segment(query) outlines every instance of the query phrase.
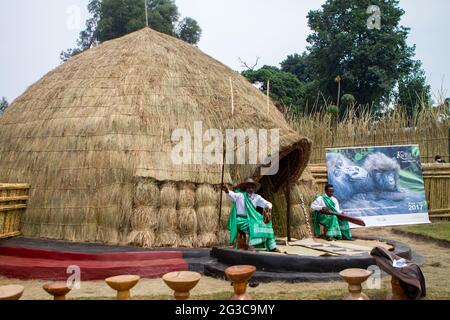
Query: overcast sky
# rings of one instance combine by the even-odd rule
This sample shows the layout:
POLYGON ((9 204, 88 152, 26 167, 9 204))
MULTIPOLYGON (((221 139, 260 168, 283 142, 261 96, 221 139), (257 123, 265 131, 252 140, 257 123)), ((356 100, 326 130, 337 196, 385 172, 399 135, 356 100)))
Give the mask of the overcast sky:
MULTIPOLYGON (((320 0, 176 0, 182 16, 189 16, 195 18, 203 28, 203 36, 199 46, 201 50, 236 70, 241 70, 238 56, 252 65, 258 55, 261 59, 260 64, 278 65, 288 54, 304 52, 306 45, 306 38, 310 31, 307 25, 306 17, 309 10, 318 9, 326 1, 320 0)), ((89 0, 0 0, 0 37, 1 41, 0 60, 0 97, 5 95, 10 102, 21 94, 32 84, 48 72, 60 64, 59 55, 61 50, 73 47, 88 15, 86 7, 89 0)), ((450 96, 450 45, 448 21, 448 15, 450 11, 450 0, 401 0, 400 5, 406 12, 401 24, 410 28, 409 45, 417 44, 416 54, 423 64, 435 97, 442 93, 446 96, 450 96)))

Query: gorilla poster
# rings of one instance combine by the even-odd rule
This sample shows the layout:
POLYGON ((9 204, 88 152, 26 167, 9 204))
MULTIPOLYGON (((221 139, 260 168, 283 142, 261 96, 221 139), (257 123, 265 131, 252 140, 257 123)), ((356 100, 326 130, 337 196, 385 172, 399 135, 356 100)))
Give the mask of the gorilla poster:
POLYGON ((419 149, 417 145, 410 146, 398 146, 351 148, 327 149, 326 158, 327 162, 328 180, 335 188, 335 196, 339 201, 342 209, 346 214, 363 219, 367 226, 385 226, 430 223, 428 215, 419 149))

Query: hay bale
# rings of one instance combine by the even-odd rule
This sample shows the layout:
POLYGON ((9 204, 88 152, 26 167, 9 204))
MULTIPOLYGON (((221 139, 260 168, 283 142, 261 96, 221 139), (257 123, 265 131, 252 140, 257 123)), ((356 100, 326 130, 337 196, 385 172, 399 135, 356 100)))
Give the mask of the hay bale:
POLYGON ((202 184, 197 188, 196 193, 196 206, 197 208, 207 206, 217 206, 218 204, 219 196, 219 192, 214 189, 211 185, 206 184, 202 184))
POLYGON ((168 207, 159 209, 159 216, 156 235, 157 235, 157 242, 158 246, 163 247, 168 247, 175 246, 178 242, 179 237, 176 232, 178 216, 177 218, 177 210, 174 208, 166 208, 168 207))
POLYGON ((193 184, 187 183, 183 183, 179 185, 178 203, 178 207, 181 208, 193 208, 195 205, 195 185, 193 184))
POLYGON ((118 231, 115 229, 104 227, 99 226, 98 229, 96 238, 96 242, 107 243, 119 243, 120 236, 118 231))
POLYGON ((298 184, 292 184, 291 187, 290 193, 291 199, 291 203, 294 204, 300 204, 302 200, 301 199, 301 192, 300 188, 298 184))
POLYGON ((196 211, 192 208, 182 208, 178 210, 178 226, 177 230, 178 236, 178 246, 183 247, 191 248, 196 246, 197 242, 197 216, 196 211))
POLYGON ((228 222, 230 214, 232 208, 229 206, 222 206, 221 217, 221 229, 226 230, 227 230, 228 226, 228 222))
POLYGON ((197 209, 198 230, 197 245, 203 247, 210 247, 214 245, 218 242, 217 230, 218 220, 218 213, 216 207, 212 206, 205 206, 197 209))
POLYGON ((157 236, 157 240, 156 242, 158 247, 176 247, 179 242, 179 240, 178 236, 175 232, 171 231, 166 231, 168 232, 159 233, 157 236))
POLYGON ((216 230, 218 222, 218 211, 216 207, 210 206, 206 206, 202 207, 197 208, 198 233, 200 234, 209 232, 213 232, 216 230))
POLYGON ((175 209, 177 205, 178 195, 178 191, 174 183, 170 182, 165 182, 162 186, 160 190, 160 203, 161 207, 169 207, 175 209))
POLYGON ((218 245, 225 246, 229 246, 230 244, 230 231, 220 230, 218 234, 218 245))
POLYGON ((177 245, 177 247, 188 248, 198 247, 198 240, 197 235, 191 235, 189 236, 184 236, 179 238, 177 245))
POLYGON ((141 206, 133 209, 133 214, 131 220, 131 226, 133 231, 153 231, 157 229, 158 223, 158 209, 153 207, 141 206))
POLYGON ((294 205, 292 206, 291 207, 291 226, 296 227, 301 225, 304 224, 304 219, 305 221, 303 209, 301 205, 294 205))
POLYGON ((128 237, 128 244, 130 245, 147 248, 150 248, 154 246, 156 242, 156 237, 154 231, 132 231, 128 237))
POLYGON ((157 207, 160 205, 160 191, 158 186, 154 180, 148 180, 140 179, 136 184, 134 194, 134 207, 144 206, 157 207))
POLYGON ((309 231, 307 225, 304 224, 294 228, 291 228, 291 236, 296 239, 302 239, 309 238, 309 231))
POLYGON ((193 235, 197 234, 197 216, 196 211, 192 208, 183 208, 178 210, 178 232, 182 239, 185 236, 193 235))
POLYGON ((160 208, 159 211, 159 218, 157 221, 157 232, 160 233, 158 232, 170 231, 170 230, 174 231, 176 230, 178 217, 177 216, 177 210, 173 208, 169 208, 165 207, 166 208, 160 208))
POLYGON ((214 245, 218 244, 218 237, 216 233, 212 232, 207 232, 209 233, 204 233, 197 236, 197 240, 196 245, 199 247, 209 248, 214 246, 214 245))

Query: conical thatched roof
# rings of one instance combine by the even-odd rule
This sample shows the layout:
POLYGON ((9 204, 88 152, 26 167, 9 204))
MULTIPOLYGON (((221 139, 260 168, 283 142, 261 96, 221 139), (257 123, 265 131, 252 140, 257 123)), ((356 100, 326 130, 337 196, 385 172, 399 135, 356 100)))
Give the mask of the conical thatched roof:
MULTIPOLYGON (((163 189, 162 183, 189 183, 190 187, 205 184, 213 186, 220 183, 220 165, 173 165, 171 154, 174 143, 170 140, 173 130, 179 128, 193 129, 194 121, 202 121, 204 130, 211 128, 223 129, 230 128, 280 128, 281 153, 284 158, 280 174, 272 179, 275 186, 288 178, 283 166, 290 160, 291 180, 298 180, 309 159, 310 143, 291 129, 273 103, 267 108, 266 97, 244 78, 189 44, 147 28, 121 38, 106 42, 71 59, 46 75, 12 103, 0 121, 0 182, 26 182, 32 185, 30 201, 23 222, 23 231, 26 235, 84 241, 123 242, 132 228, 130 222, 139 179, 149 179, 163 189), (230 103, 230 76, 234 87, 235 112, 232 117, 230 103)), ((225 181, 231 184, 248 177, 258 178, 258 166, 227 166, 225 181)))

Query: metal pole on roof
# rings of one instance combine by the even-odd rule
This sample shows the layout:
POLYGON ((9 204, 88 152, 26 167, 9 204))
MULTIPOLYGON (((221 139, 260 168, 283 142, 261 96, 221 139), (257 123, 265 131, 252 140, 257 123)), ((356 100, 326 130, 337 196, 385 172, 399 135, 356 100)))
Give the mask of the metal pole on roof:
POLYGON ((147 28, 149 26, 148 17, 148 5, 147 0, 144 0, 145 8, 146 24, 147 28))

